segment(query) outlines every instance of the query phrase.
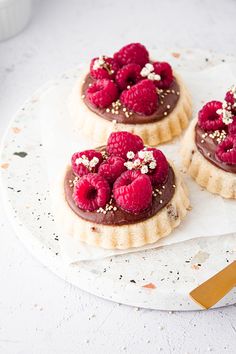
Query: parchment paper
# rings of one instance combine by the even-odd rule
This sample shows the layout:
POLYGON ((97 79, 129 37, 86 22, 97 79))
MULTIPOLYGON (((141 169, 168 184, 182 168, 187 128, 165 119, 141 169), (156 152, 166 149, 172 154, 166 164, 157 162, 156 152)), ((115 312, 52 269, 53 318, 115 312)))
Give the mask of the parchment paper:
MULTIPOLYGON (((173 231, 171 235, 161 240, 154 244, 129 250, 105 250, 89 246, 67 235, 61 235, 59 230, 61 250, 66 262, 70 263, 85 260, 90 260, 104 257, 132 252, 164 246, 188 240, 199 237, 205 237, 222 235, 232 233, 236 231, 236 201, 231 200, 227 200, 203 190, 188 176, 183 175, 190 192, 190 197, 192 209, 178 228, 173 231)), ((53 87, 46 92, 42 101, 40 118, 42 139, 48 172, 49 183, 52 191, 56 183, 58 183, 58 176, 62 174, 73 153, 82 149, 94 147, 92 142, 80 135, 75 130, 69 114, 68 105, 68 97, 72 88, 71 84, 64 86, 61 84, 53 87)), ((194 116, 204 103, 210 100, 223 100, 225 93, 230 86, 236 82, 236 64, 225 64, 225 63, 206 70, 195 72, 189 72, 179 71, 192 95, 194 106, 194 116)), ((173 161, 177 167, 181 169, 179 149, 181 137, 168 144, 159 147, 166 153, 167 157, 173 161)), ((56 210, 54 210, 55 218, 57 218, 56 210)), ((52 194, 52 201, 54 197, 52 194)))

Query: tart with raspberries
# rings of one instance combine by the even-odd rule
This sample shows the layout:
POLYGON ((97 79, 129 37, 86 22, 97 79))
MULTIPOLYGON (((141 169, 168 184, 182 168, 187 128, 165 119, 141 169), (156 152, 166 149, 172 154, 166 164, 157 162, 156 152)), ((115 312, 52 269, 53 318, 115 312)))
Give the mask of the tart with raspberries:
POLYGON ((236 199, 236 85, 233 85, 224 98, 223 102, 217 101, 212 101, 205 104, 198 114, 198 119, 193 120, 189 127, 183 140, 182 151, 183 163, 189 173, 196 181, 200 185, 206 188, 209 192, 220 195, 225 198, 236 199))
POLYGON ((81 129, 84 134, 100 144, 104 144, 112 130, 127 131, 141 136, 145 143, 152 146, 169 141, 174 137, 180 134, 187 126, 192 112, 190 96, 182 80, 172 69, 170 63, 158 61, 152 61, 146 48, 141 43, 133 43, 123 47, 111 57, 105 55, 92 59, 90 67, 76 84, 70 98, 70 111, 77 127, 81 129))
POLYGON ((56 207, 58 220, 63 233, 91 245, 109 249, 126 249, 152 243, 169 234, 174 228, 178 226, 187 213, 189 202, 186 189, 179 174, 161 151, 155 148, 145 147, 143 141, 140 137, 125 131, 111 133, 105 146, 99 147, 93 150, 88 150, 74 153, 71 160, 71 164, 67 168, 60 183, 57 195, 56 207))

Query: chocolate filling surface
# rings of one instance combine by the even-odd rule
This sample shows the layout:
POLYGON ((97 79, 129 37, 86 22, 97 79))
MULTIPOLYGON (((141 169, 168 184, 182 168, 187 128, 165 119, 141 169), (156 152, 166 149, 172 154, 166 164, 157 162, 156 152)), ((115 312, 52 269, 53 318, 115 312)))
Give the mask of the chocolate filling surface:
POLYGON ((116 120, 118 123, 129 124, 144 124, 153 122, 158 121, 162 119, 167 117, 173 110, 178 102, 180 93, 180 89, 176 79, 175 78, 168 89, 164 89, 159 95, 159 104, 157 110, 151 115, 144 115, 138 114, 134 112, 128 118, 125 114, 125 111, 122 110, 125 108, 122 104, 119 109, 118 114, 112 113, 112 106, 108 107, 109 111, 107 111, 107 108, 105 109, 94 107, 86 97, 86 90, 88 89, 89 85, 95 82, 88 73, 82 86, 82 96, 87 107, 92 111, 103 118, 110 121, 116 120))
MULTIPOLYGON (((174 194, 175 190, 175 175, 173 170, 170 165, 168 175, 165 183, 158 188, 159 192, 155 192, 157 196, 153 196, 152 200, 152 204, 147 209, 142 212, 138 214, 133 214, 125 211, 118 207, 113 199, 111 205, 116 206, 117 210, 116 211, 112 210, 106 212, 105 214, 101 212, 93 211, 85 211, 77 207, 73 199, 73 190, 72 181, 76 178, 71 168, 67 172, 65 176, 64 183, 65 198, 70 208, 80 217, 84 219, 98 224, 113 225, 120 225, 136 223, 142 221, 151 217, 158 212, 170 202, 174 194)), ((174 212, 172 210, 170 204, 170 212, 174 212)), ((172 217, 176 217, 179 215, 172 215, 172 217)))
POLYGON ((197 124, 196 123, 195 130, 195 142, 198 149, 201 154, 210 162, 217 167, 227 172, 234 173, 236 173, 236 164, 228 164, 218 159, 217 154, 216 156, 216 151, 218 144, 216 140, 216 139, 209 137, 210 131, 206 137, 203 135, 207 133, 197 124))

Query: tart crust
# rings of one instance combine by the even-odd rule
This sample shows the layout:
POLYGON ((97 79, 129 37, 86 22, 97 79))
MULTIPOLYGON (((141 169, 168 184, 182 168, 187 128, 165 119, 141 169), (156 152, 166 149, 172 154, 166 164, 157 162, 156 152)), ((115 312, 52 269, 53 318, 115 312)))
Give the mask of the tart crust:
POLYGON ((197 117, 191 123, 185 135, 182 143, 181 150, 182 161, 184 166, 191 177, 201 186, 205 188, 210 192, 214 194, 218 194, 225 198, 236 199, 236 174, 225 171, 221 169, 214 165, 210 162, 201 154, 197 148, 195 141, 195 126, 197 122, 197 117))
POLYGON ((76 215, 69 206, 65 198, 64 185, 64 174, 58 184, 54 193, 54 212, 60 229, 65 237, 69 237, 76 238, 90 245, 108 249, 126 249, 134 247, 138 247, 155 242, 161 238, 170 234, 173 229, 177 227, 186 215, 189 205, 188 193, 186 188, 179 173, 174 169, 176 179, 175 183, 176 185, 175 192, 170 202, 154 216, 143 221, 133 224, 129 224, 117 226, 99 224, 85 220, 76 215))
POLYGON ((86 76, 87 72, 83 74, 74 87, 71 95, 69 99, 69 110, 76 127, 81 130, 83 134, 91 139, 98 145, 104 144, 112 131, 127 131, 140 136, 146 145, 154 146, 171 140, 176 136, 180 135, 187 126, 192 113, 192 105, 190 95, 180 76, 175 74, 175 77, 179 85, 180 95, 179 99, 174 109, 169 115, 158 121, 144 124, 127 124, 111 122, 99 116, 88 108, 84 102, 82 96, 82 90, 83 82, 86 76))

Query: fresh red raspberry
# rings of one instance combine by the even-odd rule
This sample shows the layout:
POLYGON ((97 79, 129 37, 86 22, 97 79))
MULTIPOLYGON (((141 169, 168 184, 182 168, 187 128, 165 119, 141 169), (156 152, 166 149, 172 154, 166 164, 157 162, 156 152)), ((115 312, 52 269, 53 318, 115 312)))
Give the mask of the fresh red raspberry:
POLYGON ((108 107, 111 103, 117 99, 119 94, 118 89, 116 85, 113 81, 106 79, 102 79, 94 82, 91 87, 87 88, 86 95, 91 104, 99 108, 104 108, 108 107))
POLYGON ((231 165, 234 164, 236 164, 236 135, 232 135, 230 136, 229 136, 218 145, 216 150, 216 154, 219 159, 224 162, 231 165))
POLYGON ((112 58, 111 58, 103 56, 100 58, 96 58, 92 59, 90 66, 90 76, 96 80, 99 79, 114 79, 117 72, 119 68, 119 64, 112 58), (101 62, 99 65, 99 61, 101 62))
POLYGON ((234 97, 232 92, 230 91, 228 91, 225 96, 225 101, 231 104, 232 106, 234 103, 234 97))
POLYGON ((232 123, 228 125, 228 129, 229 135, 236 135, 236 116, 233 117, 233 121, 232 123))
POLYGON ((74 202, 80 209, 88 211, 93 211, 101 207, 105 207, 110 198, 111 194, 110 186, 108 182, 105 178, 100 175, 96 173, 90 173, 85 175, 79 179, 74 188, 73 197, 74 202))
POLYGON ((120 131, 122 132, 115 132, 111 133, 108 139, 107 144, 107 151, 109 155, 112 155, 121 157, 126 160, 127 158, 127 154, 129 151, 133 151, 135 153, 140 150, 144 147, 142 139, 138 136, 131 133, 124 131, 120 131))
POLYGON ((102 163, 103 159, 102 154, 99 152, 95 150, 86 150, 81 152, 77 152, 72 155, 71 162, 73 171, 76 175, 81 177, 82 176, 87 174, 91 172, 97 172, 100 164, 102 163))
POLYGON ((229 105, 230 107, 230 109, 235 116, 236 114, 236 106, 234 106, 236 102, 236 98, 235 100, 233 92, 229 91, 226 93, 225 100, 229 105))
POLYGON ((114 54, 114 59, 121 65, 119 66, 123 66, 127 64, 134 63, 139 64, 142 68, 148 61, 149 63, 149 54, 147 50, 142 44, 138 43, 132 43, 130 44, 125 46, 121 48, 118 52, 114 54))
POLYGON ((141 169, 142 165, 146 165, 148 168, 147 177, 148 175, 154 188, 162 184, 166 181, 168 174, 169 169, 169 165, 167 160, 164 154, 159 150, 155 148, 146 148, 146 149, 139 151, 135 156, 134 161, 138 159, 142 162, 141 163, 138 167, 138 169, 141 169), (146 157, 142 157, 142 154, 149 151, 153 153, 153 156, 156 167, 154 168, 150 168, 152 162, 152 158, 151 160, 146 157))
POLYGON ((127 86, 131 86, 135 84, 142 79, 142 76, 140 74, 141 69, 140 65, 132 63, 124 66, 119 70, 118 71, 115 78, 116 82, 122 91, 123 90, 127 88, 127 86))
POLYGON ((148 176, 141 174, 140 171, 125 171, 115 182, 113 188, 113 194, 117 205, 126 211, 137 214, 149 207, 152 201, 152 187, 151 182, 148 176))
POLYGON ((154 72, 160 76, 162 78, 159 80, 154 80, 155 85, 160 89, 168 89, 173 81, 173 75, 172 68, 169 63, 165 62, 153 62, 154 72))
POLYGON ((199 112, 198 115, 198 123, 201 128, 206 131, 212 131, 220 129, 225 127, 225 125, 222 120, 222 115, 218 114, 217 111, 218 109, 222 109, 222 103, 218 101, 211 101, 206 104, 203 107, 199 112))
POLYGON ((111 156, 99 166, 98 173, 104 177, 108 182, 112 184, 126 169, 124 165, 125 161, 124 159, 118 156, 111 156))
POLYGON ((146 79, 141 81, 127 90, 123 91, 120 97, 121 102, 130 110, 136 113, 146 115, 150 115, 155 112, 157 108, 158 98, 155 85, 151 80, 146 79))

